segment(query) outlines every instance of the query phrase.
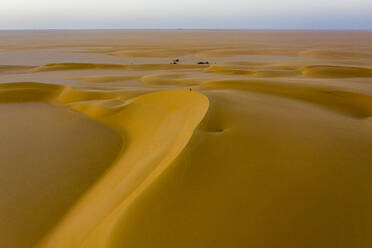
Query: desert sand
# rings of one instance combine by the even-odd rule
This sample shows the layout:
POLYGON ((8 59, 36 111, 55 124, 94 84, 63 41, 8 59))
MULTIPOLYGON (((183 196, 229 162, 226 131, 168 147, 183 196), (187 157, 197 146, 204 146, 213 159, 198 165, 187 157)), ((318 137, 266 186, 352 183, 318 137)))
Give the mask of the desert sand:
POLYGON ((50 31, 0 31, 0 247, 9 248, 191 248, 246 248, 368 248, 372 246, 372 31, 296 31, 158 30, 50 31))

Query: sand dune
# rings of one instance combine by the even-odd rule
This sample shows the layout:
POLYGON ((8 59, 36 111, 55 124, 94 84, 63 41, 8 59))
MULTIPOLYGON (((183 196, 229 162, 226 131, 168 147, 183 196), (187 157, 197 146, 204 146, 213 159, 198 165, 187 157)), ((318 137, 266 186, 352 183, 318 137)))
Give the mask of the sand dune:
POLYGON ((133 80, 139 79, 141 77, 138 75, 131 75, 124 74, 120 75, 105 75, 89 76, 74 78, 71 79, 81 81, 92 83, 100 83, 117 82, 133 80))
POLYGON ((197 69, 201 69, 209 67, 205 65, 180 64, 143 64, 141 65, 128 65, 127 68, 128 70, 145 71, 167 70, 178 70, 197 69))
POLYGON ((372 184, 371 176, 372 154, 372 61, 370 55, 372 40, 372 32, 272 31, 214 31, 109 30, 105 31, 0 31, 0 46, 5 52, 0 55, 0 247, 30 248, 174 248, 223 248, 227 247, 246 248, 291 248, 306 247, 369 248, 372 244, 372 184), (179 59, 178 64, 169 64, 175 59, 179 59))
POLYGON ((189 75, 180 73, 174 74, 166 73, 152 74, 141 77, 140 81, 147 84, 162 85, 171 85, 190 86, 194 86, 202 84, 204 82, 209 81, 213 78, 209 77, 190 77, 189 75))
POLYGON ((201 56, 208 57, 223 57, 251 55, 262 55, 266 56, 275 55, 295 55, 295 53, 289 52, 286 49, 285 51, 279 48, 265 48, 247 49, 243 49, 240 48, 236 49, 220 49, 205 51, 201 52, 201 56))
POLYGON ((348 77, 372 77, 372 69, 368 68, 354 67, 339 66, 321 65, 312 65, 314 66, 309 66, 302 68, 302 72, 305 76, 312 77, 339 78, 348 77))
POLYGON ((372 53, 359 51, 352 51, 336 49, 312 49, 310 50, 306 50, 299 53, 300 56, 313 58, 330 59, 332 60, 337 59, 372 59, 372 53))
POLYGON ((80 63, 57 63, 55 64, 49 64, 34 68, 33 71, 38 72, 58 71, 69 70, 134 70, 138 71, 165 70, 171 70, 192 69, 196 69, 205 68, 208 66, 202 65, 186 65, 180 64, 176 65, 170 64, 171 65, 165 64, 150 64, 130 65, 108 64, 102 64, 80 63))
MULTIPOLYGON (((130 203, 164 170, 165 170, 187 143, 191 136, 194 128, 200 122, 208 107, 208 99, 201 94, 182 90, 174 90, 154 93, 137 98, 131 103, 117 111, 113 109, 107 109, 111 114, 105 114, 101 121, 111 126, 119 133, 129 138, 132 142, 110 171, 100 181, 82 200, 56 230, 50 234, 40 247, 79 247, 84 244, 85 246, 92 247, 102 244, 110 237, 110 233, 96 231, 112 229, 116 220, 120 217, 130 203), (138 118, 146 121, 139 125, 138 118), (101 201, 102 197, 108 201, 101 201), (92 204, 96 207, 91 208, 92 204)), ((78 103, 70 107, 89 113, 92 118, 97 118, 96 111, 90 111, 91 107, 96 110, 96 106, 85 106, 78 103)))
POLYGON ((232 65, 211 65, 208 69, 207 71, 213 73, 232 74, 243 75, 245 74, 250 75, 254 75, 255 72, 253 70, 249 70, 249 68, 240 66, 232 65))
POLYGON ((222 89, 245 90, 284 97, 287 98, 304 101, 311 103, 320 105, 323 107, 359 118, 367 118, 372 116, 372 96, 358 93, 329 88, 324 88, 298 84, 290 84, 277 81, 251 80, 232 80, 228 81, 222 81, 208 82, 204 84, 206 89, 222 89))
POLYGON ((270 77, 284 77, 299 76, 301 73, 297 71, 291 70, 264 70, 260 71, 256 71, 254 74, 255 77, 263 77, 261 78, 270 77))
POLYGON ((62 90, 62 86, 54 85, 50 84, 46 84, 31 82, 18 82, 16 83, 6 83, 0 84, 0 97, 1 95, 0 102, 3 103, 14 103, 12 102, 19 103, 25 102, 44 101, 49 101, 54 98, 57 93, 62 90))
POLYGON ((110 55, 125 57, 142 57, 146 58, 153 57, 170 57, 170 58, 183 56, 191 53, 195 53, 197 51, 193 50, 187 50, 180 48, 178 49, 150 48, 145 49, 141 48, 143 49, 129 50, 122 50, 111 52, 110 55))
POLYGON ((124 65, 112 64, 102 64, 82 63, 54 63, 52 64, 48 64, 34 68, 33 71, 40 72, 54 71, 71 70, 90 70, 88 69, 94 70, 98 70, 96 69, 103 70, 122 70, 128 68, 124 65))
POLYGON ((207 71, 211 73, 227 74, 240 75, 249 75, 257 77, 288 77, 301 75, 301 72, 291 68, 287 69, 286 65, 282 68, 279 66, 271 68, 267 66, 262 67, 254 66, 249 66, 238 64, 224 64, 222 65, 217 65, 219 66, 214 65, 210 66, 207 71))
POLYGON ((0 73, 4 73, 5 71, 5 73, 14 72, 24 71, 34 68, 31 66, 20 66, 4 65, 0 65, 0 73))
MULTIPOLYGON (((77 89, 70 89, 48 84, 32 83, 10 83, 3 84, 0 93, 5 95, 4 101, 11 102, 45 102, 68 107, 84 113, 91 117, 108 125, 120 134, 124 140, 133 140, 126 150, 122 148, 122 152, 127 156, 119 155, 118 161, 112 166, 113 172, 107 173, 101 180, 96 189, 92 189, 91 197, 81 203, 83 210, 77 217, 73 215, 65 220, 75 222, 78 232, 72 230, 69 222, 66 226, 69 231, 78 234, 75 238, 71 235, 71 240, 63 239, 58 242, 59 231, 56 232, 56 237, 52 236, 44 247, 49 247, 48 242, 52 243, 51 247, 73 247, 81 244, 84 239, 76 243, 76 237, 81 237, 81 231, 88 233, 95 229, 105 216, 120 205, 126 205, 129 200, 135 196, 140 189, 150 183, 174 158, 186 144, 191 135, 194 128, 200 122, 208 107, 208 100, 203 95, 185 90, 177 90, 154 93, 136 98, 131 103, 127 104, 119 100, 113 105, 103 101, 85 101, 93 98, 103 99, 104 93, 97 97, 98 93, 92 94, 82 92, 77 89), (87 224, 78 220, 89 213, 91 204, 97 205, 92 211, 102 214, 97 214, 96 219, 93 223, 87 224), (106 199, 112 193, 112 203, 108 205, 100 200, 102 193, 106 199), (142 127, 137 124, 138 118, 142 119, 149 118, 142 127), (154 149, 153 142, 159 142, 158 153, 154 149), (142 156, 144 159, 133 164, 136 159, 142 156), (170 112, 174 112, 169 119, 165 118, 170 112), (100 211, 98 207, 99 203, 103 203, 100 211), (144 156, 139 154, 153 154, 150 156, 144 156), (118 198, 116 194, 120 194, 123 196, 118 198), (116 183, 117 190, 113 190, 116 183), (29 96, 39 96, 37 98, 29 96), (150 110, 152 114, 148 115, 150 110)), ((43 218, 51 222, 51 217, 34 217, 37 224, 43 218)), ((72 157, 78 164, 83 163, 78 159, 72 157)), ((30 234, 31 238, 38 239, 37 235, 30 234)), ((29 240, 24 240, 24 245, 28 245, 29 240)), ((63 224, 61 228, 62 232, 66 231, 63 224)), ((9 240, 10 245, 17 242, 9 240)), ((65 191, 63 194, 74 195, 65 191)), ((52 139, 60 139, 57 137, 48 137, 52 139)), ((4 110, 9 109, 4 104, 4 110)), ((82 156, 77 150, 77 156, 82 156)), ((17 163, 25 163, 18 161, 11 161, 17 163)), ((97 159, 91 155, 90 159, 97 159)), ((62 163, 67 162, 60 159, 62 163)), ((44 128, 43 124, 40 128, 44 128)), ((49 128, 53 128, 52 124, 49 128)))
POLYGON ((325 112, 312 115, 312 108, 297 103, 297 109, 293 108, 293 104, 279 98, 267 98, 238 92, 219 92, 205 93, 211 101, 210 111, 186 148, 166 173, 134 202, 117 222, 109 247, 230 247, 329 247, 337 243, 338 247, 353 247, 356 243, 354 233, 359 233, 358 247, 366 247, 370 244, 369 229, 362 225, 368 225, 369 221, 365 219, 371 200, 368 187, 370 166, 366 161, 370 161, 371 157, 367 146, 371 144, 371 135, 364 136, 371 128, 347 120, 348 129, 337 116, 325 112), (345 140, 349 145, 341 144, 335 140, 345 140), (357 208, 361 211, 354 211, 349 208, 357 208))

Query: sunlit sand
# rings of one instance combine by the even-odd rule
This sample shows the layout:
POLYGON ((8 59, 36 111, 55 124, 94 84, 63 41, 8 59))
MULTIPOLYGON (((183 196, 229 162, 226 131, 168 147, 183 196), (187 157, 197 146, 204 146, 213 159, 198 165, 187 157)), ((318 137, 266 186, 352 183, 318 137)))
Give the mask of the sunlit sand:
POLYGON ((0 31, 0 247, 18 248, 176 248, 234 247, 269 248, 329 247, 366 248, 372 247, 372 32, 330 31, 126 31, 113 30, 109 31, 0 31))

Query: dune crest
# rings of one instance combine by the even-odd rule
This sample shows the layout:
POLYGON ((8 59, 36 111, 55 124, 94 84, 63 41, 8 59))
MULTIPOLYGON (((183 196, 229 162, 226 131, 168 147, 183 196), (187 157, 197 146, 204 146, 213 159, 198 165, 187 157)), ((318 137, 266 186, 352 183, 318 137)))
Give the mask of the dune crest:
POLYGON ((208 99, 200 93, 184 90, 170 90, 146 94, 126 101, 121 101, 119 93, 107 93, 55 85, 31 82, 17 82, 0 85, 0 98, 3 102, 12 103, 41 102, 71 108, 83 113, 91 118, 103 123, 115 130, 126 142, 119 155, 117 160, 103 176, 75 206, 59 225, 55 226, 45 240, 36 247, 82 247, 87 242, 97 243, 96 239, 100 238, 100 242, 106 242, 110 235, 107 231, 97 232, 102 228, 107 229, 114 228, 116 219, 120 217, 127 206, 174 160, 187 144, 192 135, 193 131, 202 119, 208 108, 208 99), (138 120, 142 120, 140 126, 138 120))
POLYGON ((105 70, 103 69, 110 70, 122 70, 128 68, 124 65, 116 64, 103 64, 83 63, 50 63, 52 64, 48 64, 34 68, 33 71, 38 72, 58 71, 69 70, 105 70))
POLYGON ((125 74, 121 75, 107 75, 87 76, 83 77, 71 78, 74 80, 86 82, 91 83, 104 83, 117 82, 126 81, 135 80, 141 77, 142 76, 136 75, 130 75, 125 74))
POLYGON ((147 94, 134 99, 119 111, 112 109, 106 109, 111 114, 106 114, 104 118, 100 119, 96 111, 90 111, 91 107, 95 110, 96 106, 83 104, 70 105, 70 107, 89 114, 89 116, 105 123, 127 138, 129 143, 126 149, 109 171, 104 176, 84 197, 67 216, 38 247, 102 247, 110 238, 110 234, 115 225, 116 221, 130 203, 134 199, 171 163, 183 149, 192 135, 193 131, 205 114, 208 108, 208 99, 199 93, 183 90, 172 90, 147 94), (140 125, 138 119, 142 120, 140 125))
POLYGON ((313 65, 311 66, 307 66, 301 69, 302 73, 306 76, 311 77, 335 78, 346 78, 351 77, 351 78, 355 77, 356 78, 361 77, 361 78, 365 77, 367 78, 372 77, 372 69, 368 68, 356 67, 341 66, 319 65, 313 65))
POLYGON ((274 95, 284 97, 291 99, 303 101, 321 106, 328 109, 352 116, 353 117, 363 119, 372 116, 372 96, 364 94, 336 89, 311 86, 303 84, 291 84, 284 82, 278 81, 256 80, 252 79, 250 80, 225 80, 206 82, 204 85, 205 89, 227 89, 244 90, 266 94, 274 95))

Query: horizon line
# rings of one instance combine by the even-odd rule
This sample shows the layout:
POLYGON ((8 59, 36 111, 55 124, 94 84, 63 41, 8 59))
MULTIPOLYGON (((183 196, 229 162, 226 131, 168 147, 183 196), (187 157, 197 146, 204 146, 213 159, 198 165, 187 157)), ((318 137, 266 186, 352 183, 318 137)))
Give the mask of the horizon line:
POLYGON ((86 27, 82 28, 0 28, 0 31, 96 31, 115 30, 119 30, 117 31, 124 30, 122 31, 129 30, 133 31, 140 30, 144 31, 148 30, 181 31, 183 30, 188 31, 188 30, 201 31, 372 31, 372 28, 191 28, 146 28, 148 27, 140 28, 89 28, 86 27))

